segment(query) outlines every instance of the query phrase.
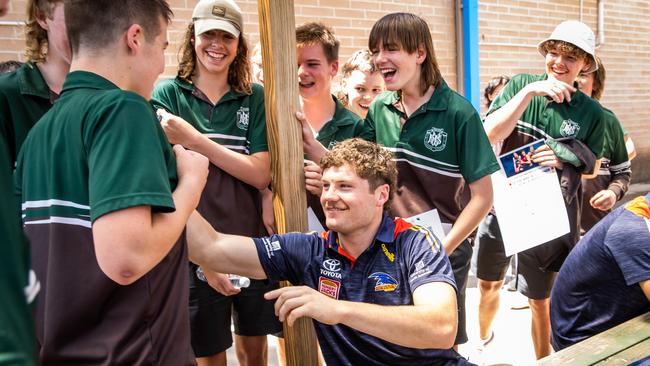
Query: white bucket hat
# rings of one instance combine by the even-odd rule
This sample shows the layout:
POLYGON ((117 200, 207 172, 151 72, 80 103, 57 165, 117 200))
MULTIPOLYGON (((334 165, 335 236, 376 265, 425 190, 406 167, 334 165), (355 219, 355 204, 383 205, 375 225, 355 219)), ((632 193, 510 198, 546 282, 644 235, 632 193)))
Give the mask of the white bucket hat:
POLYGON ((595 36, 590 27, 581 22, 573 20, 569 20, 558 24, 549 37, 538 44, 538 50, 542 56, 547 56, 542 46, 548 41, 553 40, 563 41, 571 44, 585 51, 591 58, 591 67, 584 73, 590 73, 596 71, 598 68, 595 58, 595 36))
POLYGON ((198 36, 207 31, 215 29, 225 31, 236 37, 240 35, 243 22, 241 10, 237 4, 232 0, 202 0, 195 6, 192 17, 195 28, 195 35, 198 36))

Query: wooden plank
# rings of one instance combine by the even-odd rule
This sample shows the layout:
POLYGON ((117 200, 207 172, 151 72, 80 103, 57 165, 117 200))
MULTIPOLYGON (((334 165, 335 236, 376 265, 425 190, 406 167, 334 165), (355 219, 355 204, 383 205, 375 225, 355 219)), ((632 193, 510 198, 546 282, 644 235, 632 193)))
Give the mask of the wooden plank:
POLYGON ((596 365, 601 366, 609 366, 628 365, 633 362, 640 360, 650 355, 650 338, 649 338, 631 347, 626 349, 619 353, 610 357, 603 361, 596 364, 596 365))
MULTIPOLYGON (((258 4, 264 78, 267 131, 271 161, 274 198, 273 197, 276 226, 278 233, 303 232, 307 230, 305 185, 303 171, 303 148, 301 130, 294 113, 299 107, 298 78, 296 68, 297 57, 296 52, 295 24, 293 0, 258 0, 258 4)), ((284 324, 287 366, 318 365, 318 355, 316 339, 311 319, 301 318, 292 327, 284 324)), ((291 285, 287 282, 280 285, 291 285)))
POLYGON ((589 338, 572 346, 546 357, 539 361, 539 365, 593 365, 605 360, 611 356, 618 354, 625 350, 650 339, 650 312, 649 312, 589 338))

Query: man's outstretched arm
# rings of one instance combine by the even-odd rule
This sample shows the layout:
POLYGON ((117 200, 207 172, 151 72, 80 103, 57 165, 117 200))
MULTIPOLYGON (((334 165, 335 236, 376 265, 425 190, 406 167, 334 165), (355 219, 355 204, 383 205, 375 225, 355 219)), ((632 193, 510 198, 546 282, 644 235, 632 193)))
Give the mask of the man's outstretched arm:
POLYGON ((189 250, 190 261, 199 265, 205 269, 221 273, 232 273, 256 279, 266 279, 266 275, 261 265, 254 242, 250 237, 223 234, 216 231, 198 212, 194 211, 188 220, 186 232, 189 250))
POLYGON ((444 282, 432 282, 419 286, 413 293, 414 305, 388 306, 332 299, 306 286, 280 288, 264 295, 268 299, 276 299, 275 310, 281 321, 288 321, 290 326, 299 317, 309 317, 325 324, 342 324, 392 343, 411 348, 430 348, 447 349, 453 346, 457 328, 457 308, 455 292, 452 286, 444 282))

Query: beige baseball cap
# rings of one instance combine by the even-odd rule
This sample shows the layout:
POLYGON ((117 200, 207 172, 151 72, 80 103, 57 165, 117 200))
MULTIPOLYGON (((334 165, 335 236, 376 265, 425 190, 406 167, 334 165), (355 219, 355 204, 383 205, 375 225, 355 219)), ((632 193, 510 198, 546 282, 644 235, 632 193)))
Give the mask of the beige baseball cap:
POLYGON ((572 44, 586 52, 591 58, 591 68, 585 73, 595 72, 598 68, 595 58, 595 36, 590 27, 579 21, 569 20, 558 24, 549 37, 538 44, 538 50, 542 56, 546 56, 546 53, 542 47, 545 42, 552 40, 557 40, 566 42, 572 44))
POLYGON ((207 31, 216 29, 225 31, 238 38, 242 30, 242 26, 243 22, 241 8, 232 0, 201 0, 196 5, 193 12, 192 17, 195 29, 195 35, 197 36, 207 31))

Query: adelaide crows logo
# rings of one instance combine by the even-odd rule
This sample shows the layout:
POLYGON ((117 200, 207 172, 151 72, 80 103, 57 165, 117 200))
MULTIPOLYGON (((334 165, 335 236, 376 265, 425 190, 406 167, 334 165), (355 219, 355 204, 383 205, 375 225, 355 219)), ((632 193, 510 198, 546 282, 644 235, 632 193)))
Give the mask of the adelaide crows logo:
POLYGON ((376 280, 375 287, 376 292, 382 291, 387 292, 391 292, 398 288, 398 284, 396 280, 392 277, 386 273, 382 272, 376 272, 367 277, 376 280))

